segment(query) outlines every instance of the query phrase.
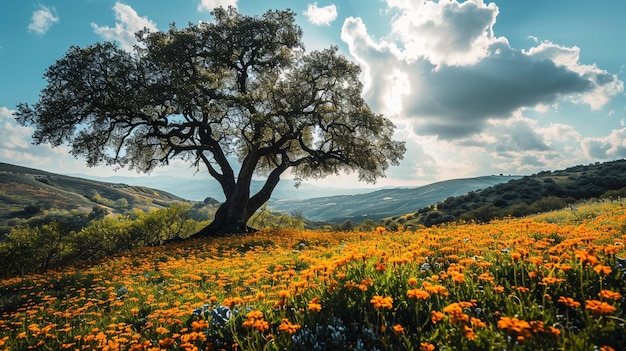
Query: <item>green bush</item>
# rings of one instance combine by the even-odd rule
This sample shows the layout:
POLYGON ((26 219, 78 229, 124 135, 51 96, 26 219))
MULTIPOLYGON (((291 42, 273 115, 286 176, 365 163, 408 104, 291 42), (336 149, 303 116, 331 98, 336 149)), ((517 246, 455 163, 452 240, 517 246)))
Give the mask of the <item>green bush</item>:
POLYGON ((0 262, 6 273, 14 273, 23 274, 34 271, 43 271, 67 262, 71 258, 74 251, 71 244, 71 237, 74 232, 67 232, 56 222, 32 228, 26 227, 15 228, 11 230, 7 236, 7 240, 0 245, 0 262))
POLYGON ((93 219, 77 230, 70 221, 46 223, 31 227, 26 226, 13 228, 0 244, 0 266, 4 268, 0 275, 8 276, 46 270, 64 264, 79 260, 96 260, 120 252, 132 250, 138 247, 148 245, 152 246, 177 237, 186 238, 203 227, 207 222, 198 222, 189 218, 190 205, 174 205, 168 208, 146 213, 139 211, 124 216, 99 218, 105 213, 95 209, 90 215, 77 217, 79 220, 93 219))

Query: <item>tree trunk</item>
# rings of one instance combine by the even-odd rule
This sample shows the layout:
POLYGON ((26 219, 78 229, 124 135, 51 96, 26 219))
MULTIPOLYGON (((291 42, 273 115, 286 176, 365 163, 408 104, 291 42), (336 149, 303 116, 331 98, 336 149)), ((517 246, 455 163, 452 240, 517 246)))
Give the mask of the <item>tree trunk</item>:
MULTIPOLYGON (((273 191, 280 180, 280 176, 288 167, 288 163, 284 162, 272 171, 269 175, 262 189, 250 198, 250 188, 252 175, 254 168, 244 167, 248 164, 244 160, 244 166, 239 174, 238 182, 234 183, 229 194, 225 194, 227 199, 217 210, 213 221, 208 225, 188 238, 194 238, 216 236, 223 236, 231 234, 238 234, 251 233, 257 230, 246 225, 250 218, 263 204, 269 200, 273 191)), ((172 241, 181 241, 181 239, 175 239, 172 241)))
POLYGON ((188 238, 193 238, 215 236, 222 236, 230 234, 237 234, 250 233, 255 231, 255 229, 248 227, 247 224, 250 215, 241 210, 241 205, 234 204, 227 202, 221 204, 216 213, 214 219, 210 224, 188 238))

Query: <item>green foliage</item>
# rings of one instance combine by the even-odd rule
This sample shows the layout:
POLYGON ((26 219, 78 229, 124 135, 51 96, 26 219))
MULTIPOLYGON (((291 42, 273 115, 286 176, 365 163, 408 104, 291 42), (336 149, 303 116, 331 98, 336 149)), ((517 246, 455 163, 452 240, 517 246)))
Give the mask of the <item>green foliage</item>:
POLYGON ((168 208, 147 213, 136 211, 129 215, 103 217, 104 213, 96 207, 90 216, 84 217, 93 219, 88 225, 75 229, 69 223, 52 222, 32 227, 18 227, 11 230, 4 241, 0 243, 0 265, 5 269, 0 275, 22 274, 30 272, 43 271, 75 260, 96 260, 119 252, 132 250, 144 246, 153 246, 177 237, 185 238, 202 228, 206 223, 193 220, 188 217, 191 205, 187 204, 178 204, 168 208))
POLYGON ((73 232, 67 232, 67 228, 62 228, 58 223, 52 222, 52 223, 33 228, 18 228, 11 230, 7 237, 7 241, 0 243, 0 264, 4 269, 4 274, 17 273, 22 274, 34 271, 44 271, 48 269, 65 263, 72 257, 73 251, 70 240, 73 232))
POLYGON ((266 202, 249 220, 248 225, 256 229, 271 229, 286 228, 290 229, 303 230, 305 226, 305 221, 301 213, 297 212, 292 213, 292 216, 270 211, 266 202))

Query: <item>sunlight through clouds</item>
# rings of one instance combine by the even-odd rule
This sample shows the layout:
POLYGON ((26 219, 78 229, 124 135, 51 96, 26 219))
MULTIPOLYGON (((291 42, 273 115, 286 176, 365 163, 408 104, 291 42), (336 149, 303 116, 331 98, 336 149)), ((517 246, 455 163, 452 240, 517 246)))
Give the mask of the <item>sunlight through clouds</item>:
POLYGON ((398 10, 397 18, 393 19, 391 37, 396 37, 404 49, 402 53, 403 59, 410 61, 425 58, 437 67, 444 65, 472 65, 489 54, 488 50, 491 45, 497 42, 506 42, 505 38, 496 38, 492 30, 499 8, 493 3, 487 5, 481 0, 472 0, 461 3, 455 1, 435 2, 429 1, 419 2, 407 0, 389 0, 388 4, 390 11, 398 10))

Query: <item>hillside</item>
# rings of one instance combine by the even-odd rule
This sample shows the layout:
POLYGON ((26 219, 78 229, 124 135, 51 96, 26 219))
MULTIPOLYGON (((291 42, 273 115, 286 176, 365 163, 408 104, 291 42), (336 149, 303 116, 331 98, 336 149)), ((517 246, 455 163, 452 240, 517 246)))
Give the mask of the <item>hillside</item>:
POLYGON ((167 207, 172 204, 186 201, 181 198, 166 192, 142 186, 131 186, 120 183, 109 183, 90 180, 56 174, 43 171, 4 163, 0 163, 0 233, 6 233, 9 227, 25 223, 30 220, 54 213, 65 213, 69 212, 88 213, 96 208, 99 213, 122 213, 135 209, 149 210, 167 207))
POLYGON ((330 196, 299 200, 292 199, 271 201, 270 206, 271 210, 289 214, 295 212, 300 212, 306 219, 314 221, 341 222, 346 220, 361 221, 366 219, 379 220, 386 217, 401 215, 417 209, 437 203, 451 196, 456 196, 480 189, 485 189, 497 184, 520 178, 519 176, 485 176, 474 178, 448 180, 420 187, 384 189, 364 194, 330 196))
MULTIPOLYGON (((113 183, 122 183, 132 185, 144 186, 162 190, 191 201, 201 201, 208 197, 221 201, 226 200, 220 184, 216 180, 205 175, 201 175, 191 178, 177 177, 164 175, 143 177, 113 176, 105 177, 99 177, 82 174, 72 174, 76 177, 95 180, 102 182, 113 183)), ((296 187, 296 182, 291 179, 281 179, 272 194, 272 199, 305 199, 315 197, 331 196, 340 193, 344 195, 370 192, 377 189, 359 188, 341 189, 326 187, 303 183, 296 187)), ((260 190, 265 183, 263 180, 253 179, 251 183, 251 192, 256 192, 260 190)))
POLYGON ((428 226, 459 220, 485 222, 495 218, 503 218, 508 216, 519 217, 563 208, 585 199, 605 197, 617 198, 626 196, 626 160, 619 160, 610 162, 576 166, 556 171, 546 171, 514 180, 478 191, 473 191, 461 196, 451 197, 431 206, 424 207, 413 213, 386 219, 383 223, 387 226, 393 227, 398 225, 409 226, 423 225, 428 226))
POLYGON ((112 256, 42 273, 0 278, 0 349, 21 350, 288 350, 506 350, 525 351, 548 350, 624 350, 626 339, 624 331, 626 279, 624 202, 613 201, 584 203, 575 214, 568 209, 526 218, 499 220, 485 225, 474 223, 394 231, 329 231, 271 230, 249 235, 195 239, 187 242, 128 250, 112 256))

